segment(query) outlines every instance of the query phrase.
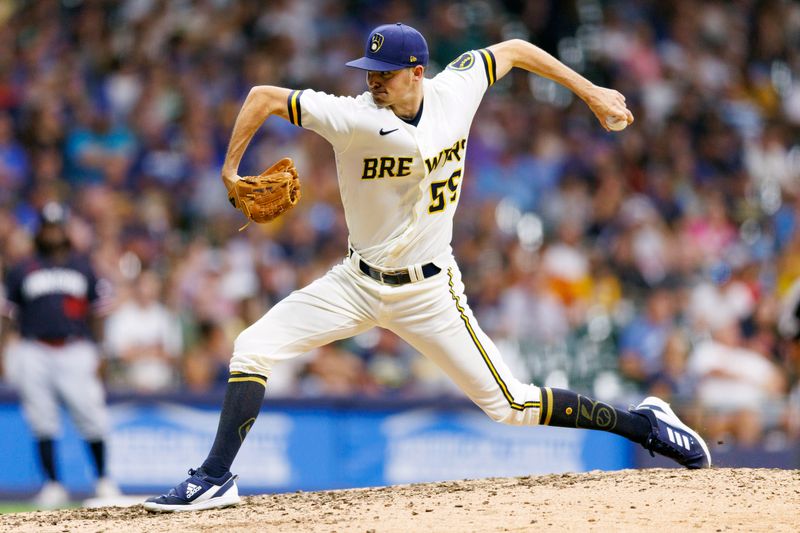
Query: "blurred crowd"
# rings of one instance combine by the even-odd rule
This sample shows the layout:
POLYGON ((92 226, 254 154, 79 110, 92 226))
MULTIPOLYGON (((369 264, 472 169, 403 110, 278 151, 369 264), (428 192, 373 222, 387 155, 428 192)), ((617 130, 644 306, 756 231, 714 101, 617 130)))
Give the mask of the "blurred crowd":
MULTIPOLYGON (((186 390, 202 393, 224 387, 233 338, 289 292, 312 281, 345 256, 347 237, 332 152, 322 139, 276 118, 268 120, 245 155, 240 174, 257 173, 279 157, 293 156, 303 180, 303 199, 294 211, 274 223, 238 231, 244 220, 227 202, 219 171, 235 116, 250 87, 261 83, 355 95, 365 89, 364 76, 343 63, 362 54, 364 36, 377 24, 402 20, 426 34, 431 52, 430 77, 463 51, 518 37, 539 45, 597 84, 621 90, 637 121, 621 134, 605 133, 584 104, 559 85, 516 70, 490 89, 473 123, 454 244, 472 309, 520 379, 584 391, 605 400, 628 404, 651 391, 674 403, 711 438, 753 444, 800 437, 800 355, 796 325, 785 303, 800 275, 800 4, 787 0, 690 1, 686 0, 463 1, 285 0, 250 2, 227 0, 63 0, 59 2, 8 1, 0 4, 0 263, 2 271, 31 252, 37 211, 51 199, 70 206, 70 237, 114 288, 103 341, 109 389, 153 393, 186 390)), ((270 394, 296 396, 365 395, 414 396, 456 393, 446 378, 404 342, 386 331, 374 330, 279 366, 270 382, 270 394)))

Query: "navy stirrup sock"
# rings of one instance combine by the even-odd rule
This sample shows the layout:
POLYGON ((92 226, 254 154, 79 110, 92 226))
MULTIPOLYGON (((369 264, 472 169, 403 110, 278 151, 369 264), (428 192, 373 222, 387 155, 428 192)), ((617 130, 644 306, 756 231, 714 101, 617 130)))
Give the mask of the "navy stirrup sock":
POLYGON ((647 418, 639 414, 620 410, 602 402, 594 400, 570 391, 561 389, 542 387, 541 392, 542 407, 540 417, 540 424, 561 427, 591 429, 611 432, 627 438, 632 441, 641 444, 645 442, 651 431, 651 426, 647 418))
POLYGON ((105 444, 103 439, 96 440, 88 441, 87 440, 96 469, 97 476, 101 478, 106 476, 105 455, 105 444))
POLYGON ((37 444, 38 452, 42 468, 44 472, 45 476, 48 481, 55 481, 57 478, 55 467, 55 460, 54 456, 55 452, 53 439, 48 438, 38 439, 37 444))
POLYGON ((206 474, 214 478, 219 478, 228 472, 247 434, 258 416, 264 398, 266 383, 266 377, 255 374, 232 372, 228 382, 217 431, 213 446, 201 468, 206 474))

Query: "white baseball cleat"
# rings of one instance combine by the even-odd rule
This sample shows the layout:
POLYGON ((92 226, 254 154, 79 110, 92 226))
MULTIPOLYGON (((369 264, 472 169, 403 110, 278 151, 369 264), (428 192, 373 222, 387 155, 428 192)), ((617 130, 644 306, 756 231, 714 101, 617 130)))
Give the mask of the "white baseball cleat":
POLYGON ((219 478, 213 478, 209 476, 201 469, 189 469, 190 477, 163 495, 147 499, 143 505, 146 510, 152 512, 172 512, 191 511, 230 507, 238 504, 240 499, 235 481, 237 477, 229 472, 219 478))
POLYGON ((651 422, 651 432, 643 446, 653 454, 658 453, 674 460, 684 466, 691 469, 706 468, 711 466, 711 457, 705 441, 693 430, 687 426, 676 416, 667 403, 657 397, 651 396, 642 401, 632 412, 645 416, 651 422))
POLYGON ((106 499, 111 498, 116 498, 122 495, 122 494, 117 484, 110 478, 106 477, 103 477, 98 479, 95 485, 95 496, 98 498, 102 498, 106 499))
POLYGON ((46 482, 34 498, 33 502, 36 507, 43 510, 60 508, 65 506, 70 503, 69 495, 63 485, 56 481, 51 481, 46 482))

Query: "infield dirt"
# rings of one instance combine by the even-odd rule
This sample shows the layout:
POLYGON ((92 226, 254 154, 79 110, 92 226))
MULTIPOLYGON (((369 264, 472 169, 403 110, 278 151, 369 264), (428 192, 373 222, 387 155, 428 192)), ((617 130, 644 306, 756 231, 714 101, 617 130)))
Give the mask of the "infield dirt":
POLYGON ((714 469, 699 471, 655 469, 457 481, 364 489, 280 494, 245 497, 239 507, 195 513, 150 515, 140 506, 9 514, 0 516, 0 531, 39 532, 118 532, 159 531, 182 532, 212 531, 327 532, 382 532, 597 531, 771 531, 800 531, 800 470, 714 469))

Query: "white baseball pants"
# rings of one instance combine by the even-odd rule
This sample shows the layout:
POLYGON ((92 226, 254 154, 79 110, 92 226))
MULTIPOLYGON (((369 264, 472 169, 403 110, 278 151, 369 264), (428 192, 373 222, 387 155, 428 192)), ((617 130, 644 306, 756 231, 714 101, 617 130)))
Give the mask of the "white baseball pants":
POLYGON ((304 288, 294 292, 270 309, 264 316, 242 332, 236 340, 230 371, 268 375, 276 362, 295 357, 327 343, 356 335, 374 326, 383 327, 395 333, 436 364, 493 420, 514 425, 538 425, 541 404, 540 389, 533 385, 523 383, 514 378, 495 345, 481 329, 467 303, 460 272, 454 260, 442 265, 442 272, 422 281, 399 286, 385 285, 363 274, 349 257, 343 263, 334 267, 324 276, 304 288))
POLYGON ((36 438, 56 438, 60 432, 60 401, 64 402, 80 434, 87 440, 99 440, 105 436, 108 426, 108 415, 103 387, 97 374, 99 359, 97 348, 92 342, 81 340, 56 347, 32 340, 23 339, 8 347, 7 360, 10 380, 19 392, 23 414, 36 438))

